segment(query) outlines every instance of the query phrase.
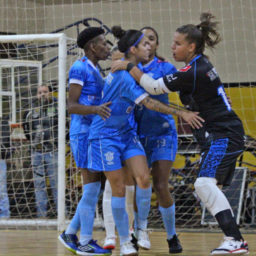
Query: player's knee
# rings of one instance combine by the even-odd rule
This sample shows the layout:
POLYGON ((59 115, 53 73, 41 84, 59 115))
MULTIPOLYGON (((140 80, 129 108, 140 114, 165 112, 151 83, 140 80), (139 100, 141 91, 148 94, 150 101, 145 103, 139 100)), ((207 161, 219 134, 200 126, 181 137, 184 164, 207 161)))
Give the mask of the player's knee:
POLYGON ((157 194, 166 194, 166 191, 169 191, 168 186, 169 185, 165 183, 167 182, 158 181, 157 182, 153 182, 154 189, 157 194))
POLYGON ((201 177, 197 178, 195 183, 194 184, 195 190, 197 194, 201 200, 206 206, 207 208, 211 208, 213 205, 216 199, 217 194, 217 190, 215 189, 218 189, 216 185, 217 182, 216 179, 207 177, 201 177))
POLYGON ((112 196, 115 197, 124 197, 125 195, 125 185, 122 183, 117 183, 113 186, 112 187, 112 196))
POLYGON ((145 189, 149 187, 150 186, 150 182, 149 175, 145 174, 146 175, 142 175, 136 178, 136 182, 139 187, 143 189, 145 189))

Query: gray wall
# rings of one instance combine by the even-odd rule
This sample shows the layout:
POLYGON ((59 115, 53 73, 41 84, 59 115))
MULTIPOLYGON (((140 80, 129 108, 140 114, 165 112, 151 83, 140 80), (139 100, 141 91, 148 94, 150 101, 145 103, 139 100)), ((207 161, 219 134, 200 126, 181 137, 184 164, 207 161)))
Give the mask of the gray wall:
MULTIPOLYGON (((146 25, 152 26, 158 31, 160 38, 160 45, 159 54, 166 58, 172 62, 171 52, 170 47, 173 33, 178 26, 188 23, 199 23, 199 16, 202 11, 210 11, 216 16, 220 23, 219 27, 223 40, 217 47, 214 52, 206 51, 215 65, 222 78, 223 82, 237 82, 256 81, 256 0, 139 0, 126 0, 120 1, 104 0, 100 1, 64 0, 0 0, 0 28, 1 32, 9 32, 21 34, 26 33, 47 33, 55 30, 82 19, 90 17, 94 17, 99 19, 110 28, 113 25, 122 25, 124 29, 134 28, 138 29, 146 25)), ((77 33, 76 28, 65 31, 69 37, 76 38, 77 33)), ((180 67, 181 63, 173 63, 180 67)), ((79 30, 83 29, 82 25, 79 30)))

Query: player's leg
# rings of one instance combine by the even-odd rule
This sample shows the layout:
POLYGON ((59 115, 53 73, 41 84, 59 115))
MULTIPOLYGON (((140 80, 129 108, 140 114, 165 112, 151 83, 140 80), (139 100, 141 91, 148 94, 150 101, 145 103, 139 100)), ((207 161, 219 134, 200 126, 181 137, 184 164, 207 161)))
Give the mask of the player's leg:
POLYGON ((126 198, 126 210, 128 214, 129 221, 129 225, 130 233, 134 232, 133 231, 134 213, 134 197, 135 185, 135 181, 133 177, 132 173, 125 165, 123 168, 124 170, 126 190, 125 194, 126 198))
POLYGON ((175 223, 175 204, 169 190, 169 183, 170 171, 172 166, 172 162, 168 160, 161 160, 155 161, 152 165, 152 174, 154 190, 157 196, 157 199, 159 203, 159 210, 161 214, 167 235, 167 239, 169 247, 169 253, 182 253, 182 247, 178 238, 176 234, 175 223))
POLYGON ((115 223, 119 236, 121 253, 124 255, 137 255, 137 251, 132 245, 129 238, 129 233, 128 216, 125 207, 125 191, 124 174, 122 168, 122 153, 126 145, 126 140, 118 136, 112 136, 114 137, 90 141, 88 149, 88 167, 93 170, 103 170, 105 175, 109 181, 111 186, 112 193, 111 204, 112 208, 112 212, 115 223))
MULTIPOLYGON (((82 177, 85 170, 87 162, 87 140, 88 134, 83 134, 70 136, 70 144, 73 156, 76 163, 76 165, 79 169, 82 175, 82 177)), ((72 219, 66 230, 58 237, 59 241, 69 250, 74 253, 76 252, 78 245, 78 238, 76 234, 80 228, 80 221, 79 206, 81 203, 81 199, 78 204, 76 209, 75 214, 72 219)))
POLYGON ((103 207, 103 211, 104 225, 106 233, 106 237, 104 243, 103 248, 108 249, 114 249, 116 245, 115 225, 114 219, 113 217, 111 204, 112 192, 110 184, 108 180, 106 180, 105 184, 105 188, 103 194, 103 199, 102 203, 103 207))
MULTIPOLYGON (((103 194, 103 208, 104 224, 106 232, 106 237, 105 239, 103 248, 108 249, 114 249, 116 244, 115 227, 115 225, 112 213, 111 202, 112 192, 110 184, 108 180, 106 180, 104 193, 103 194)), ((127 168, 123 167, 124 169, 125 181, 126 187, 125 191, 126 203, 126 210, 128 214, 129 221, 130 233, 133 232, 133 219, 134 213, 133 215, 134 206, 133 208, 134 198, 134 181, 131 173, 127 168)))
POLYGON ((111 206, 112 204, 112 211, 116 227, 119 235, 120 245, 120 254, 123 255, 137 255, 137 251, 133 246, 133 245, 130 240, 129 232, 129 228, 128 215, 126 211, 125 194, 125 178, 124 171, 122 168, 117 170, 111 171, 105 171, 105 175, 109 181, 112 191, 111 206))
POLYGON ((127 167, 131 170, 135 179, 136 183, 136 201, 138 212, 137 230, 136 234, 138 241, 138 246, 144 249, 150 249, 151 246, 147 232, 147 220, 150 209, 151 198, 152 190, 149 177, 150 177, 149 170, 147 164, 145 155, 137 155, 127 159, 126 162, 127 167))
POLYGON ((220 227, 225 235, 226 236, 223 243, 217 248, 213 250, 211 254, 227 254, 238 253, 242 254, 248 252, 248 245, 243 239, 235 220, 233 212, 229 203, 226 197, 217 185, 217 183, 221 185, 229 185, 233 176, 236 160, 239 155, 242 151, 242 142, 238 146, 227 138, 226 138, 213 141, 208 151, 204 153, 201 162, 199 176, 194 184, 196 192, 198 196, 218 222, 220 227))
POLYGON ((144 146, 145 150, 147 153, 147 158, 149 163, 152 167, 151 174, 152 174, 154 190, 157 196, 157 199, 159 203, 159 208, 167 234, 167 240, 169 248, 169 253, 178 253, 182 252, 182 247, 178 238, 176 234, 175 223, 175 204, 173 199, 169 190, 169 181, 171 168, 176 156, 177 148, 177 134, 176 130, 172 130, 171 134, 164 135, 155 137, 148 137, 144 146))
POLYGON ((98 245, 92 238, 93 225, 95 214, 95 210, 101 186, 101 182, 100 182, 102 173, 91 172, 86 169, 87 163, 87 140, 88 134, 79 134, 81 135, 71 137, 70 142, 72 150, 73 155, 75 159, 77 167, 80 168, 83 179, 83 194, 81 198, 77 207, 76 212, 69 225, 66 231, 65 231, 59 236, 59 240, 71 251, 77 254, 82 255, 88 255, 88 253, 91 255, 107 255, 111 252, 109 250, 105 250, 98 245), (76 234, 79 228, 81 228, 80 234, 80 238, 79 243, 76 234))
POLYGON ((111 253, 109 252, 111 251, 105 250, 98 245, 92 238, 93 226, 95 215, 96 204, 97 204, 101 186, 101 178, 102 172, 92 172, 88 170, 83 170, 83 182, 84 184, 83 189, 84 189, 82 198, 81 199, 78 208, 80 219, 81 226, 80 231, 80 236, 78 248, 75 252, 79 255, 96 255, 101 254, 103 255, 111 253))

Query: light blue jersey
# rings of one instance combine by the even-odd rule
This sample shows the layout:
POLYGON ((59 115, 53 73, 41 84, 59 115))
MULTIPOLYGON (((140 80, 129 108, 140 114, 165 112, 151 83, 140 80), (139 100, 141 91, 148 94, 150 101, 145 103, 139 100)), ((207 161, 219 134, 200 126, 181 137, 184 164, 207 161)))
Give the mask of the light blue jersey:
MULTIPOLYGON (((140 107, 136 108, 135 115, 136 120, 138 123, 138 134, 140 138, 151 136, 159 136, 173 133, 172 130, 176 130, 175 122, 172 116, 164 114, 154 111, 150 110, 143 106, 138 106, 140 107)), ((140 64, 138 66, 140 70, 155 79, 165 76, 165 75, 173 73, 177 71, 174 65, 168 62, 162 61, 155 57, 152 61, 144 66, 140 64)), ((168 105, 169 104, 168 94, 162 94, 160 95, 151 95, 151 97, 160 101, 168 105)))
MULTIPOLYGON (((88 58, 84 56, 73 64, 69 72, 69 84, 78 84, 82 86, 81 94, 79 100, 79 104, 84 105, 99 105, 101 99, 104 82, 103 78, 101 76, 99 71, 88 58)), ((83 133, 87 133, 93 117, 95 115, 85 115, 71 114, 70 132, 70 136, 79 134, 83 133)))
MULTIPOLYGON (((78 84, 82 86, 81 94, 79 100, 79 104, 84 105, 99 105, 101 99, 104 82, 103 78, 101 76, 99 71, 88 58, 85 56, 75 62, 72 66, 69 73, 69 84, 78 84)), ((71 114, 70 133, 70 143, 72 151, 77 167, 82 168, 86 168, 87 164, 87 142, 89 131, 89 127, 92 121, 93 115, 85 115, 71 114)))
POLYGON ((132 157, 139 155, 146 155, 137 135, 137 125, 134 119, 134 109, 135 105, 140 103, 144 98, 148 96, 144 89, 139 86, 127 71, 119 71, 114 73, 110 73, 107 78, 104 86, 101 104, 110 101, 113 103, 109 106, 111 109, 111 116, 104 121, 98 116, 94 116, 89 132, 88 155, 88 169, 99 171, 113 171, 122 168, 124 161, 132 157))
POLYGON ((104 121, 100 116, 95 116, 90 127, 89 139, 108 138, 106 137, 118 136, 126 133, 132 131, 136 134, 136 130, 137 126, 134 120, 134 111, 135 105, 140 103, 144 98, 148 96, 145 90, 139 86, 127 71, 119 71, 114 73, 110 73, 107 77, 103 90, 103 96, 101 104, 110 101, 112 102, 110 106, 111 112, 111 116, 104 121))
MULTIPOLYGON (((175 122, 172 116, 153 111, 148 109, 143 106, 138 106, 135 111, 135 118, 138 125, 138 134, 147 156, 148 164, 151 168, 153 162, 161 160, 165 160, 174 161, 176 156, 177 148, 177 133, 176 129, 175 122)), ((157 79, 164 76, 164 75, 173 73, 177 70, 173 65, 167 62, 159 60, 156 56, 151 62, 143 66, 140 63, 138 66, 142 71, 150 76, 155 79, 157 79)), ((167 94, 157 95, 158 96, 152 95, 151 97, 169 105, 169 100, 167 94)))

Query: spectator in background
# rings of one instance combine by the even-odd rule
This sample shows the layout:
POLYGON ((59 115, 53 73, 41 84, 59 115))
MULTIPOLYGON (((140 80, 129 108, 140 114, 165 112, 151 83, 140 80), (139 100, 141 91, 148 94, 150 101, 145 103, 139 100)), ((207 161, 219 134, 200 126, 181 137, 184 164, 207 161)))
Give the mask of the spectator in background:
POLYGON ((47 207, 48 199, 46 181, 47 176, 50 182, 52 196, 57 208, 57 162, 58 158, 57 147, 57 138, 58 140, 57 132, 58 118, 57 99, 51 96, 50 87, 45 84, 38 86, 37 90, 36 101, 32 103, 32 109, 24 114, 24 121, 23 126, 27 139, 31 141, 32 148, 31 149, 31 157, 34 180, 37 212, 37 217, 47 217, 47 207))
POLYGON ((8 117, 2 117, 0 121, 1 121, 1 125, 0 130, 1 128, 0 135, 1 133, 0 140, 0 148, 1 152, 0 157, 0 218, 9 218, 10 216, 10 208, 8 195, 7 190, 7 165, 6 160, 9 156, 10 142, 10 133, 8 121, 8 117))

